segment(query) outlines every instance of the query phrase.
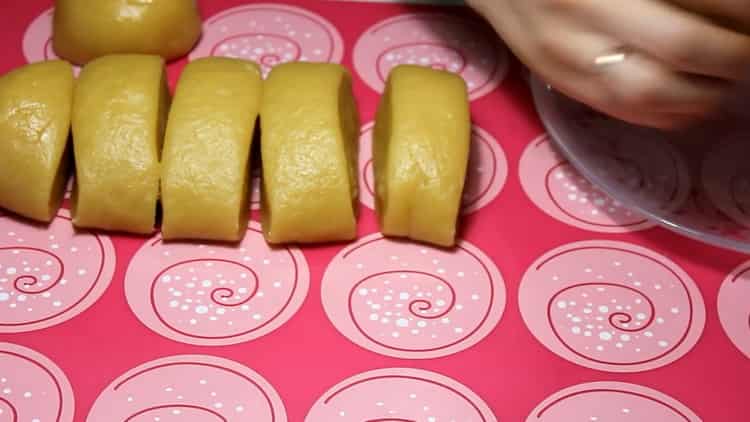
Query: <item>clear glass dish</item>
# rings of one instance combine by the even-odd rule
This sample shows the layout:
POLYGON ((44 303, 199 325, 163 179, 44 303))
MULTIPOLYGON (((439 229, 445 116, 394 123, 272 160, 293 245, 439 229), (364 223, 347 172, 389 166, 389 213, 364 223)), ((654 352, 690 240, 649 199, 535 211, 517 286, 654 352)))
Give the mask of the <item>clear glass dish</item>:
POLYGON ((614 199, 673 231, 709 244, 745 253, 750 253, 750 102, 743 94, 729 102, 719 117, 679 132, 667 132, 635 126, 605 116, 559 93, 532 75, 530 82, 536 108, 551 138, 565 158, 586 178, 614 199))

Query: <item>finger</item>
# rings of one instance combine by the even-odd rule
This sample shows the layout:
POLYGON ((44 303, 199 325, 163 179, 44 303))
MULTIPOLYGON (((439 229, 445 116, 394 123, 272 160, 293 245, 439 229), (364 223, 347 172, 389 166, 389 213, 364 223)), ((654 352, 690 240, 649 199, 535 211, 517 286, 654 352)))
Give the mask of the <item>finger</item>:
POLYGON ((643 51, 669 64, 680 71, 733 80, 743 79, 747 77, 750 66, 750 36, 745 35, 716 25, 705 19, 678 7, 658 0, 628 0, 628 13, 621 13, 608 2, 597 0, 582 0, 586 7, 571 8, 572 13, 580 13, 589 22, 623 42, 643 51))
POLYGON ((608 99, 624 108, 638 108, 652 112, 704 116, 711 113, 719 107, 731 86, 727 81, 676 72, 653 58, 640 54, 631 54, 619 64, 605 67, 599 74, 602 85, 606 87, 608 99))
POLYGON ((692 12, 713 18, 717 22, 723 25, 734 29, 740 32, 750 33, 750 6, 746 0, 670 0, 670 2, 692 12))
POLYGON ((558 89, 574 93, 577 99, 583 98, 584 102, 594 102, 602 106, 637 109, 647 112, 658 112, 702 116, 710 113, 720 105, 726 93, 731 90, 731 84, 722 80, 676 72, 653 58, 638 53, 610 54, 614 61, 600 61, 603 52, 618 52, 615 40, 609 37, 591 33, 559 30, 552 30, 535 45, 535 55, 544 57, 544 66, 537 66, 538 70, 547 80, 554 79, 558 89))

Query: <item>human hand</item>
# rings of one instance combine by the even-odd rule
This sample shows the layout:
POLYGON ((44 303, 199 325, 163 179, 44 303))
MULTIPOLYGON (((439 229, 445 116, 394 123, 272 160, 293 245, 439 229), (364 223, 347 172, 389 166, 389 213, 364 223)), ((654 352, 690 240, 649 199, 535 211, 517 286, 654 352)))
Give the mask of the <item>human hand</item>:
POLYGON ((750 8, 738 6, 747 0, 630 0, 626 3, 595 0, 467 0, 470 4, 488 19, 518 57, 534 72, 559 91, 611 116, 636 124, 661 128, 673 128, 683 126, 712 112, 735 87, 737 82, 750 76, 750 36, 735 28, 750 27, 750 8))

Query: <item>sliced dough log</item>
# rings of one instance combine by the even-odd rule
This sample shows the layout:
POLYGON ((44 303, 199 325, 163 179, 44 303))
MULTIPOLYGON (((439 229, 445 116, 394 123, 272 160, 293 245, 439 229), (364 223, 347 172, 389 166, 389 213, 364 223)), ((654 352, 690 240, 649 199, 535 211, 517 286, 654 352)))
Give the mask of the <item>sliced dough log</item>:
POLYGON ((70 64, 62 61, 50 61, 24 66, 0 77, 0 206, 25 217, 49 223, 56 214, 63 196, 70 162, 67 145, 69 136, 73 89, 73 70, 70 64))
POLYGON ((403 65, 393 69, 389 75, 385 92, 378 109, 374 132, 373 153, 376 190, 376 206, 382 233, 391 236, 403 237, 447 247, 455 244, 457 224, 469 156, 470 140, 470 115, 466 84, 460 77, 448 72, 419 66, 403 65))
POLYGON ((72 125, 74 150, 76 165, 76 183, 73 194, 73 221, 76 226, 137 233, 151 233, 154 228, 156 206, 159 188, 159 158, 170 100, 163 59, 157 56, 141 55, 114 55, 100 58, 89 63, 81 73, 75 89, 72 125))
POLYGON ((164 146, 161 184, 163 213, 162 232, 165 239, 196 239, 234 241, 241 239, 246 231, 248 219, 249 164, 252 139, 261 101, 262 81, 259 69, 254 63, 238 59, 218 58, 205 58, 190 63, 181 75, 170 112, 164 146))
POLYGON ((265 236, 270 243, 300 242, 307 243, 349 240, 356 236, 356 227, 358 195, 357 168, 359 117, 352 91, 350 73, 340 65, 312 63, 290 63, 274 67, 265 83, 263 103, 261 111, 263 183, 262 200, 262 219, 265 236))
POLYGON ((201 36, 201 19, 196 0, 95 0, 56 0, 55 5, 53 32, 53 48, 58 55, 77 64, 82 64, 99 57, 110 54, 150 54, 159 55, 169 60, 186 55, 201 36))

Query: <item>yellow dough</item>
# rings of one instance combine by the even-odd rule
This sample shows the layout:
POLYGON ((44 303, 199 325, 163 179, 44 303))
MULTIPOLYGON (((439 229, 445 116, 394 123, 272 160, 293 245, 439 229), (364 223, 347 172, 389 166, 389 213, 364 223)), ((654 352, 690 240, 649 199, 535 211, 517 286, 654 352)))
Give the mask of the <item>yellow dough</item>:
POLYGON ((274 68, 265 83, 261 117, 263 181, 262 202, 262 214, 263 230, 269 243, 283 243, 292 242, 307 243, 349 240, 356 236, 356 226, 358 189, 357 174, 357 141, 359 133, 359 117, 352 91, 350 73, 339 64, 301 63, 283 64, 274 68))
POLYGON ((137 55, 116 55, 103 57, 88 64, 81 73, 75 89, 72 123, 74 151, 76 164, 76 183, 73 195, 73 221, 76 226, 149 234, 153 231, 160 176, 159 157, 169 105, 169 96, 163 59, 157 56, 137 55))
POLYGON ((73 91, 73 70, 70 64, 62 61, 51 61, 27 65, 0 77, 0 206, 25 217, 49 223, 55 215, 63 196, 70 156, 67 152, 73 91))
POLYGON ((468 162, 470 143, 470 115, 466 85, 462 78, 452 73, 419 66, 404 65, 394 68, 390 73, 385 92, 378 109, 374 133, 373 150, 376 196, 376 206, 382 233, 389 236, 406 237, 415 240, 447 247, 455 245, 456 228, 468 162))
POLYGON ((218 58, 205 58, 190 63, 182 73, 170 112, 164 146, 161 184, 163 213, 162 232, 165 239, 196 239, 234 241, 241 239, 246 231, 248 219, 249 164, 252 139, 259 110, 262 92, 262 81, 259 69, 254 63, 238 59, 218 58))
POLYGON ((194 45, 201 35, 201 19, 195 0, 56 0, 53 29, 53 48, 58 55, 77 64, 82 64, 101 56, 111 54, 127 54, 134 53, 159 55, 169 60, 185 55, 194 45))

